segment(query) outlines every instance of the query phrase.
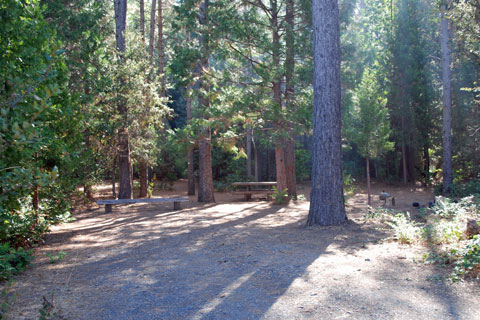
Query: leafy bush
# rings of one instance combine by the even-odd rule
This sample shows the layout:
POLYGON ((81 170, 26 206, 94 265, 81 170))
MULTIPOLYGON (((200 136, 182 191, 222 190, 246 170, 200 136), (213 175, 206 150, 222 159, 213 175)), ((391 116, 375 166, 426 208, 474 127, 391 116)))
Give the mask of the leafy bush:
POLYGON ((276 186, 273 186, 273 190, 272 197, 276 204, 280 204, 284 203, 288 195, 288 189, 286 188, 280 191, 276 186))
POLYGON ((452 276, 452 280, 459 280, 460 277, 470 273, 475 270, 479 271, 480 261, 480 237, 474 236, 472 240, 467 240, 464 247, 457 251, 453 251, 450 253, 457 258, 454 264, 454 270, 452 276))
MULTIPOLYGON (((472 180, 467 182, 461 183, 456 182, 452 183, 451 188, 450 196, 453 197, 465 197, 477 194, 480 194, 480 180, 472 180)), ((438 184, 434 189, 434 195, 438 195, 442 194, 443 184, 438 184)))
POLYGON ((22 248, 15 249, 11 247, 8 243, 3 243, 0 247, 0 279, 5 280, 11 277, 12 275, 25 270, 25 268, 30 262, 33 258, 32 254, 34 250, 25 250, 22 248))
POLYGON ((408 244, 412 244, 417 238, 421 230, 421 229, 417 223, 411 219, 409 211, 404 213, 400 213, 393 216, 390 216, 389 220, 385 222, 388 225, 393 229, 394 233, 394 238, 401 243, 408 244))

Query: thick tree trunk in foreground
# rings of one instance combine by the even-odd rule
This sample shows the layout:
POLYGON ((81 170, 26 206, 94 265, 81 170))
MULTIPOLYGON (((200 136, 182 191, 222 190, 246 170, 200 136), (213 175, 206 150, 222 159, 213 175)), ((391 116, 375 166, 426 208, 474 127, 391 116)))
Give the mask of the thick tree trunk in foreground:
MULTIPOLYGON (((199 141, 199 172, 198 195, 198 202, 215 202, 214 194, 212 168, 211 139, 210 128, 204 128, 200 134, 199 141)), ((209 90, 209 86, 204 77, 204 72, 209 68, 209 54, 208 31, 208 27, 202 36, 203 55, 200 69, 202 73, 200 80, 200 86, 206 94, 209 90)), ((209 0, 203 0, 200 6, 200 10, 199 21, 201 25, 208 26, 208 12, 209 0)), ((205 110, 209 108, 209 98, 202 93, 199 96, 199 106, 201 110, 205 110)))
POLYGON ((451 71, 450 69, 451 57, 449 45, 450 38, 449 33, 449 22, 445 15, 447 8, 446 4, 444 2, 441 9, 442 13, 441 22, 441 39, 442 61, 442 73, 443 95, 443 172, 443 194, 447 195, 450 193, 451 185, 453 181, 452 158, 452 149, 451 142, 452 138, 451 129, 452 116, 451 115, 451 71))
MULTIPOLYGON (((124 127, 119 129, 118 154, 119 152, 119 199, 128 199, 132 197, 131 165, 130 156, 129 137, 127 128, 124 127)), ((125 32, 126 24, 127 0, 114 0, 116 31, 116 41, 117 49, 121 52, 125 51, 125 32)), ((125 119, 127 115, 127 109, 124 101, 120 100, 117 105, 118 111, 122 118, 125 119)))
POLYGON ((341 148, 341 93, 340 70, 340 41, 338 0, 313 0, 312 5, 314 37, 314 119, 313 145, 312 186, 310 208, 307 225, 335 225, 347 223, 344 203, 341 148))

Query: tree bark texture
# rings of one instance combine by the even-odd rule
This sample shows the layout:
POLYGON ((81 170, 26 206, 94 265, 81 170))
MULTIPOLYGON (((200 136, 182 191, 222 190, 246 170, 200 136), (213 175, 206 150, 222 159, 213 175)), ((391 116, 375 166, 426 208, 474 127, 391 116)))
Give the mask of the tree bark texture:
POLYGON ((452 148, 451 144, 452 140, 451 125, 452 120, 451 109, 451 71, 450 67, 451 61, 451 55, 449 45, 450 38, 449 21, 445 16, 445 13, 448 7, 443 2, 441 10, 441 40, 442 62, 442 73, 443 95, 443 194, 446 195, 450 194, 451 185, 453 181, 452 158, 452 148))
POLYGON ((158 64, 159 72, 161 79, 161 90, 162 96, 165 96, 165 79, 164 70, 165 66, 164 55, 163 29, 163 2, 162 0, 158 0, 158 18, 157 16, 158 35, 157 47, 158 53, 158 64))
MULTIPOLYGON (((132 197, 131 165, 130 155, 129 136, 126 126, 119 129, 118 139, 119 167, 119 199, 128 199, 132 197)), ((115 0, 114 3, 116 31, 116 42, 117 48, 120 52, 121 55, 125 49, 125 39, 124 35, 126 27, 127 0, 115 0)), ((126 120, 127 114, 127 109, 124 101, 120 100, 117 105, 118 111, 124 120, 126 120)))
POLYGON ((150 62, 153 62, 154 41, 155 39, 155 31, 156 11, 156 0, 152 0, 151 14, 150 23, 149 45, 149 50, 150 62))
POLYGON ((114 199, 117 197, 116 190, 116 168, 117 170, 116 162, 117 156, 115 156, 113 157, 112 172, 112 178, 111 176, 112 182, 112 195, 114 199))
MULTIPOLYGON (((294 25, 294 0, 286 0, 286 13, 285 20, 286 24, 285 37, 286 52, 285 67, 285 94, 284 94, 287 113, 291 114, 295 112, 293 105, 294 95, 294 83, 293 79, 295 64, 295 48, 294 25)), ((285 154, 285 162, 288 193, 289 197, 295 200, 297 199, 296 177, 295 164, 295 142, 293 138, 293 129, 291 124, 287 124, 288 130, 288 137, 286 138, 284 150, 285 154)))
POLYGON ((371 186, 370 169, 370 160, 368 156, 366 159, 366 168, 367 186, 368 203, 369 207, 371 204, 371 186))
POLYGON ((145 9, 144 0, 140 0, 140 31, 142 38, 142 42, 145 42, 145 9))
MULTIPOLYGON (((285 152, 284 148, 285 144, 285 140, 282 136, 276 139, 275 146, 275 155, 276 175, 277 189, 281 191, 288 189, 285 159, 285 152)), ((277 0, 270 0, 271 9, 272 39, 272 60, 274 69, 280 67, 280 29, 278 13, 278 5, 277 0)), ((277 72, 272 82, 273 96, 273 100, 280 112, 275 124, 275 132, 280 133, 285 128, 282 119, 282 101, 281 74, 277 72)))
MULTIPOLYGON (((188 191, 187 195, 195 195, 195 190, 194 167, 194 146, 189 146, 187 153, 187 169, 188 191)), ((187 124, 191 123, 192 117, 192 101, 189 95, 190 93, 191 87, 190 84, 187 88, 186 108, 187 118, 187 124)))
MULTIPOLYGON (((199 172, 198 195, 198 202, 214 202, 213 174, 212 173, 212 161, 210 133, 210 128, 204 128, 200 134, 199 141, 199 172)), ((203 73, 209 68, 209 52, 208 27, 202 35, 203 56, 201 62, 201 69, 202 74, 200 78, 199 84, 202 89, 203 93, 200 94, 198 99, 201 110, 205 110, 209 108, 209 98, 204 93, 208 94, 209 86, 203 73)), ((208 12, 209 0, 203 0, 200 7, 199 21, 201 25, 208 26, 208 12)))
POLYGON ((247 176, 249 180, 252 176, 252 129, 249 127, 247 127, 246 130, 246 151, 247 157, 246 162, 247 168, 247 176))
POLYGON ((314 120, 312 172, 312 186, 310 208, 307 225, 339 225, 347 222, 344 203, 341 144, 341 92, 340 69, 340 46, 339 13, 337 0, 312 0, 314 43, 314 120))
POLYGON ((140 179, 140 191, 139 196, 140 198, 147 197, 148 183, 148 166, 146 161, 142 160, 140 163, 139 173, 140 179))

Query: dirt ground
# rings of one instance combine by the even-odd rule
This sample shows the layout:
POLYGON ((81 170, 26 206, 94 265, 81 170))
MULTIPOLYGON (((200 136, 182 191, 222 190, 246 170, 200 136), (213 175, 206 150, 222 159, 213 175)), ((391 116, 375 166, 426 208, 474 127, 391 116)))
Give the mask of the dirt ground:
MULTIPOLYGON (((359 186, 355 195, 349 198, 347 205, 349 224, 336 227, 305 227, 309 201, 298 201, 282 207, 259 199, 245 202, 238 196, 216 192, 216 204, 199 204, 192 196, 189 203, 183 203, 181 211, 172 211, 173 203, 143 204, 114 206, 112 213, 104 214, 104 207, 95 207, 75 213, 76 222, 54 226, 44 245, 36 249, 34 265, 17 277, 11 291, 15 296, 9 311, 9 319, 37 319, 44 295, 66 319, 388 319, 479 319, 480 285, 474 281, 452 284, 441 280, 446 270, 418 263, 422 248, 401 245, 388 239, 389 232, 372 223, 366 223, 363 217, 366 210, 366 194, 359 186), (53 255, 66 252, 65 258, 51 264, 46 254, 53 255)), ((411 205, 414 200, 424 204, 433 199, 431 190, 414 187, 398 187, 374 184, 373 195, 385 190, 395 196, 397 209, 414 211, 411 205)), ((171 191, 155 192, 155 196, 186 196, 186 183, 180 180, 171 191)), ((108 195, 108 186, 96 188, 98 194, 108 195)), ((309 195, 308 186, 299 186, 299 194, 309 195)), ((382 204, 376 195, 373 206, 382 204)))

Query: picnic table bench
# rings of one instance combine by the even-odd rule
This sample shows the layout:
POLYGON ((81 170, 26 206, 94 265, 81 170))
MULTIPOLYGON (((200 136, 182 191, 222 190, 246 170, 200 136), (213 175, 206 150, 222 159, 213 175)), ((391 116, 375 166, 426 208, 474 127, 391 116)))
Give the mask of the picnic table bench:
POLYGON ((253 194, 264 194, 268 196, 274 192, 273 187, 278 185, 276 182, 234 182, 231 186, 235 189, 231 192, 234 194, 240 194, 244 195, 245 200, 250 200, 253 194))
POLYGON ((96 203, 100 205, 105 204, 105 213, 109 213, 112 212, 112 205, 128 203, 148 203, 169 202, 173 202, 174 206, 174 210, 181 210, 180 203, 183 202, 188 202, 190 198, 186 197, 177 197, 173 198, 156 198, 134 199, 114 199, 98 200, 96 203))

